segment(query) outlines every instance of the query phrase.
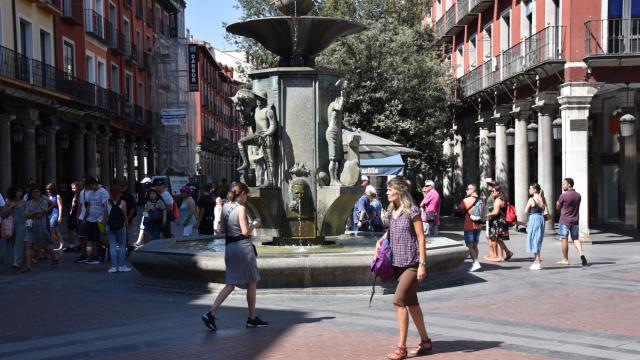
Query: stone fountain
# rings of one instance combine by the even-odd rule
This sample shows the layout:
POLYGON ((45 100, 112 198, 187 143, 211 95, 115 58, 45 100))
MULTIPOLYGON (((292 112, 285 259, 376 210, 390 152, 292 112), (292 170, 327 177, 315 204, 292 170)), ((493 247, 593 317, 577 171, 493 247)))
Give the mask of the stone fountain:
MULTIPOLYGON (((336 125, 336 117, 342 118, 342 109, 332 105, 337 101, 342 104, 340 72, 316 69, 314 57, 341 37, 357 33, 365 29, 364 25, 348 20, 307 15, 314 7, 314 0, 278 0, 273 3, 284 16, 255 19, 229 25, 226 30, 234 34, 252 38, 280 57, 279 67, 249 73, 253 90, 240 90, 233 99, 250 134, 238 142, 244 164, 239 169, 243 181, 253 186, 249 205, 250 215, 261 218, 264 228, 258 232, 259 237, 270 238, 275 245, 298 244, 304 245, 323 244, 326 236, 342 234, 352 205, 362 192, 358 185, 359 171, 357 155, 345 163, 342 148, 341 131, 331 131, 343 126, 342 121, 336 125), (337 181, 338 173, 344 173, 345 183, 337 181), (333 128, 327 133, 330 121, 333 128)), ((352 141, 358 143, 357 135, 352 141)))
MULTIPOLYGON (((314 9, 314 0, 277 0, 273 2, 284 16, 255 19, 228 25, 228 32, 254 39, 280 58, 279 67, 255 71, 249 74, 253 88, 240 90, 232 99, 247 129, 247 135, 237 143, 244 163, 238 170, 242 180, 251 187, 248 209, 251 217, 259 217, 263 225, 254 238, 258 251, 258 265, 262 278, 259 287, 312 287, 369 285, 372 279, 368 269, 377 238, 344 236, 345 224, 354 203, 363 192, 359 184, 360 174, 358 146, 360 137, 356 134, 342 143, 342 128, 349 128, 343 123, 342 111, 341 72, 314 68, 314 57, 341 37, 361 32, 365 26, 349 20, 305 15, 314 9)), ((187 288, 195 284, 222 283, 224 279, 224 238, 219 236, 181 239, 157 239, 131 254, 131 262, 147 281, 166 283, 173 288, 187 288)), ((429 239, 427 266, 430 273, 454 269, 467 257, 468 249, 458 242, 445 239, 429 239)))

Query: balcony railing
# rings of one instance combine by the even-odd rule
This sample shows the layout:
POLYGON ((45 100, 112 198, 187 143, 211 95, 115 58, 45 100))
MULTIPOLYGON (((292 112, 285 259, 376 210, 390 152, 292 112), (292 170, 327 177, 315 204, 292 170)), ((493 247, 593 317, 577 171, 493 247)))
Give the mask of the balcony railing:
POLYGON ((527 72, 548 62, 560 62, 564 61, 563 51, 564 27, 558 26, 549 26, 499 54, 496 58, 488 61, 479 67, 471 71, 460 78, 460 94, 463 99, 467 97, 501 82, 527 72))
POLYGON ((461 21, 468 13, 469 15, 469 0, 458 0, 456 5, 457 9, 457 21, 461 21))
POLYGON ((454 3, 446 12, 446 20, 445 33, 449 33, 452 29, 456 23, 457 20, 456 15, 456 6, 454 3))
POLYGON ((108 98, 109 90, 102 88, 83 80, 78 79, 74 76, 42 62, 29 58, 10 49, 0 46, 0 76, 15 80, 46 90, 58 93, 67 96, 73 100, 86 105, 99 107, 104 110, 108 110, 109 106, 104 100, 108 98))
POLYGON ((494 0, 469 0, 469 12, 472 13, 478 13, 486 9, 494 4, 494 0))
POLYGON ((150 7, 146 7, 145 12, 145 24, 150 27, 153 27, 154 21, 154 13, 152 8, 150 7))
POLYGON ((123 4, 130 9, 132 8, 132 0, 123 0, 123 4))
POLYGON ((85 9, 85 31, 101 40, 105 40, 104 29, 104 21, 102 16, 98 13, 91 9, 85 9))
POLYGON ((139 62, 138 58, 139 54, 138 47, 134 44, 130 42, 125 42, 125 61, 129 62, 133 64, 137 64, 139 62))
POLYGON ((635 55, 640 55, 640 18, 632 18, 628 19, 614 19, 592 20, 585 22, 585 57, 607 56, 609 57, 635 55))
POLYGON ((133 118, 134 122, 140 125, 144 125, 144 109, 139 105, 134 105, 133 110, 133 118))
POLYGON ((61 19, 67 21, 72 24, 77 25, 83 25, 83 4, 82 0, 60 0, 60 6, 62 13, 61 19))
POLYGON ((123 33, 119 31, 115 25, 109 21, 105 19, 105 26, 108 30, 106 34, 106 41, 110 49, 124 55, 125 41, 125 37, 123 33))
POLYGON ((441 39, 444 35, 445 30, 444 27, 445 23, 444 22, 444 17, 442 17, 436 22, 435 37, 437 39, 441 39))

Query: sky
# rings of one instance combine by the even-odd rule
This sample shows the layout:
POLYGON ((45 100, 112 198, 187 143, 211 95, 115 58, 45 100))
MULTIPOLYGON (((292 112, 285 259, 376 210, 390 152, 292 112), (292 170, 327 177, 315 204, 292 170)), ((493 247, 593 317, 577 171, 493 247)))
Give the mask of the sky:
POLYGON ((185 17, 186 26, 194 37, 211 43, 213 47, 226 50, 232 50, 233 46, 227 43, 224 38, 226 31, 222 26, 222 22, 231 23, 238 21, 242 13, 241 11, 234 8, 236 4, 236 0, 187 0, 187 4, 185 17))

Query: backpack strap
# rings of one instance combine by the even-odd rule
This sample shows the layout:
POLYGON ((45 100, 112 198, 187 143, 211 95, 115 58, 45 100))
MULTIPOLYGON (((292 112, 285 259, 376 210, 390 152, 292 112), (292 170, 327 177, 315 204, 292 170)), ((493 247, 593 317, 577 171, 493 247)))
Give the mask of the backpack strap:
POLYGON ((465 211, 468 215, 468 211, 473 209, 475 206, 480 200, 479 196, 478 198, 477 196, 476 199, 473 204, 469 207, 465 209, 465 211))

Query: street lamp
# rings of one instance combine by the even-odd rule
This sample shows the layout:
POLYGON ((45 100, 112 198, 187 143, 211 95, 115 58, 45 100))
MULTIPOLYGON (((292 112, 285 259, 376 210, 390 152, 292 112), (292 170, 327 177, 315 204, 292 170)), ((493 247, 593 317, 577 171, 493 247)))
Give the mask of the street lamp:
POLYGON ((47 142, 47 138, 46 137, 47 135, 45 131, 41 129, 37 129, 39 130, 36 133, 36 142, 37 146, 46 146, 47 142))
POLYGON ((496 136, 495 132, 492 132, 488 134, 488 140, 490 149, 491 148, 495 148, 496 142, 496 136))
POLYGON ((13 126, 12 137, 14 143, 22 143, 23 139, 23 130, 22 126, 18 125, 13 126))
POLYGON ((537 142, 537 138, 538 126, 534 123, 532 123, 527 126, 527 138, 529 143, 535 143, 537 142))
POLYGON ((510 128, 506 130, 506 139, 507 145, 511 146, 515 144, 515 130, 514 128, 510 128))
POLYGON ((68 135, 63 133, 58 141, 61 149, 63 150, 67 150, 69 147, 70 143, 70 139, 68 135))
POLYGON ((552 122, 553 136, 553 140, 558 140, 562 139, 562 119, 559 117, 552 122))
MULTIPOLYGON (((634 135, 636 119, 632 114, 628 112, 619 119, 620 128, 620 133, 622 137, 626 137, 634 135)), ((628 102, 629 94, 629 83, 627 83, 627 100, 626 105, 629 106, 629 100, 628 102)))

